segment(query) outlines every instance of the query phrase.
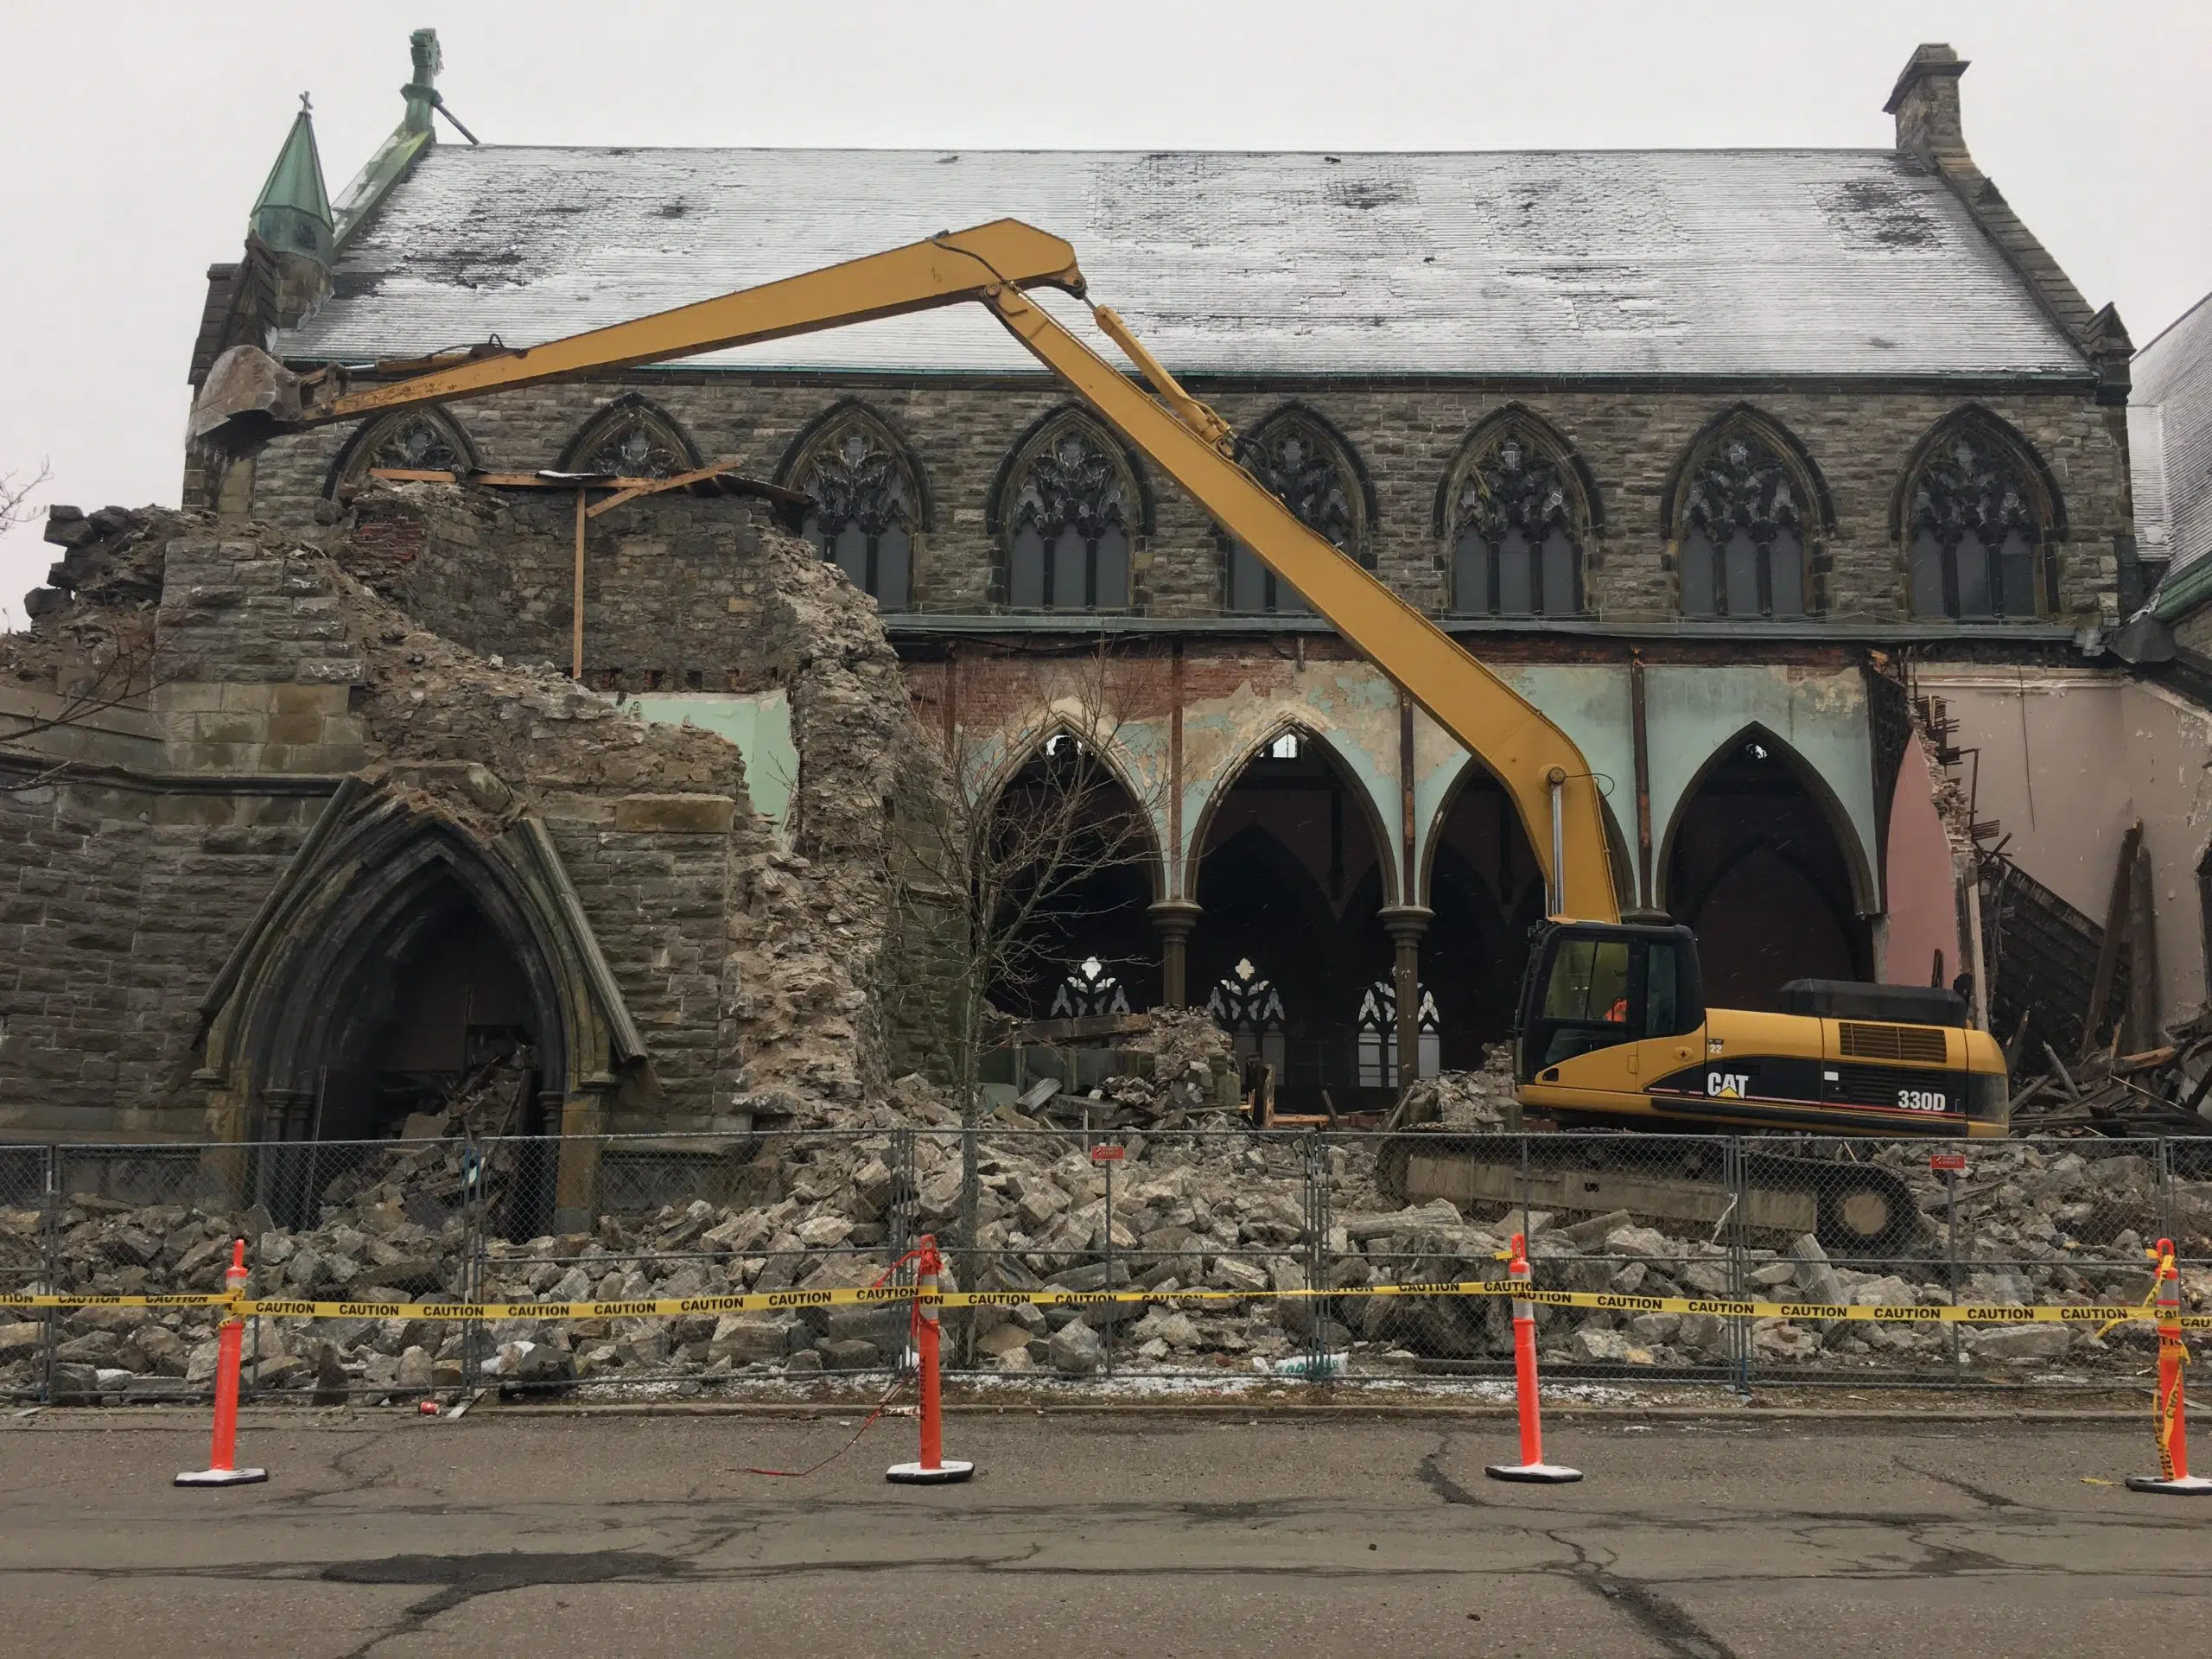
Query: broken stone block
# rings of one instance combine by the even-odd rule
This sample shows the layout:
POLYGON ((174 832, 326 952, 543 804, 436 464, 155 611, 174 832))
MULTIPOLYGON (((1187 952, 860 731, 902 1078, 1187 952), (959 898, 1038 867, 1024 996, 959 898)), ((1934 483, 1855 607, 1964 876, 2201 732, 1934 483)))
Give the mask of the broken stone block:
POLYGON ((2075 1336, 2074 1327, 2056 1324, 2033 1324, 1984 1328, 1972 1331, 1967 1338, 1974 1359, 1993 1363, 2034 1363, 2056 1361, 2066 1356, 2075 1336))
POLYGON ((1630 1344, 1620 1332, 1586 1325, 1576 1331, 1571 1340, 1572 1355, 1577 1359, 1587 1363, 1618 1363, 1628 1361, 1630 1344))
POLYGON ((1029 1332, 1021 1325, 1008 1322, 981 1335, 976 1338, 976 1346, 978 1352, 997 1360, 1017 1351, 1025 1351, 1031 1338, 1029 1332))
POLYGON ((859 1338, 830 1338, 818 1342, 812 1351, 818 1353, 820 1364, 830 1370, 852 1370, 872 1369, 881 1364, 882 1353, 874 1343, 859 1338))
POLYGON ((804 1327, 798 1319, 785 1313, 743 1313, 724 1317, 715 1326, 709 1348, 709 1359, 728 1358, 735 1364, 779 1358, 788 1352, 796 1332, 803 1342, 804 1327))
POLYGON ((1684 1253, 1681 1246, 1654 1228, 1631 1224, 1616 1227, 1604 1237, 1603 1249, 1608 1254, 1658 1260, 1678 1258, 1684 1253))
POLYGON ((21 1322, 0 1325, 0 1364, 28 1357, 41 1351, 44 1340, 45 1327, 41 1322, 21 1322))
POLYGON ((1825 1250, 1815 1236, 1808 1233, 1795 1238, 1790 1247, 1790 1255, 1796 1263, 1796 1281, 1810 1300, 1834 1305, 1846 1300, 1840 1281, 1825 1250))
POLYGON ((1102 1338, 1091 1326, 1078 1320, 1062 1326, 1051 1338, 1049 1351, 1051 1366, 1058 1373, 1069 1376, 1087 1376, 1099 1370, 1104 1363, 1105 1351, 1102 1338))
POLYGON ((394 1382, 398 1390, 413 1393, 427 1393, 434 1385, 434 1370, 432 1356, 422 1346, 410 1346, 398 1357, 394 1382))

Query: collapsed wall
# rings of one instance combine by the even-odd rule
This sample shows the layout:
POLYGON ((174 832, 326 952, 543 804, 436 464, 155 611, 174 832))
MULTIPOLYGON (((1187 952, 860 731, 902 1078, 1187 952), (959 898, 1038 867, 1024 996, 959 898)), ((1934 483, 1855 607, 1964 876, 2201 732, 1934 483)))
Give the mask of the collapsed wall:
MULTIPOLYGON (((365 1058, 317 1049, 295 982, 343 1004, 378 950, 400 950, 461 894, 514 957, 540 1091, 528 1128, 737 1129, 759 1122, 821 1122, 884 1084, 880 1034, 869 994, 883 946, 889 780, 911 746, 898 666, 868 601, 744 502, 685 503, 676 513, 713 524, 720 580, 753 608, 723 632, 724 679, 787 696, 799 773, 782 830, 754 810, 739 747, 715 732, 641 718, 635 705, 579 685, 488 620, 516 614, 502 600, 473 610, 451 594, 499 588, 533 556, 537 523, 468 491, 420 486, 373 491, 312 544, 256 525, 163 510, 56 511, 48 534, 68 550, 32 604, 33 630, 0 641, 0 835, 12 852, 0 877, 0 1126, 61 1135, 287 1138, 328 1134, 328 1076, 365 1058)), ((696 616, 705 607, 671 593, 671 610, 696 616)))

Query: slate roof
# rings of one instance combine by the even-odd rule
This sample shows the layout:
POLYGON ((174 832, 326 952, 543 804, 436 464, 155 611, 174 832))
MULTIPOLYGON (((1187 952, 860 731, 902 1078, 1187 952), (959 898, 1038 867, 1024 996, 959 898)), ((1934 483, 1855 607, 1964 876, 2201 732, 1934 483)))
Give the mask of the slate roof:
MULTIPOLYGON (((1074 243, 1096 302, 1113 305, 1172 368, 1192 373, 2083 377, 2087 365, 1948 187, 1911 156, 1887 149, 1343 154, 573 149, 439 146, 430 149, 340 252, 332 300, 277 347, 292 359, 350 360, 423 353, 499 336, 512 345, 537 343, 1004 215, 1025 219, 1074 243)), ((693 359, 741 367, 988 372, 1034 365, 984 313, 963 307, 693 359)), ((1046 295, 1064 318, 1082 308, 1046 295)))
POLYGON ((2169 556, 2175 572, 2212 551, 2212 296, 2206 296, 2135 355, 2132 361, 2133 387, 2127 413, 2137 532, 2145 554, 2169 556))

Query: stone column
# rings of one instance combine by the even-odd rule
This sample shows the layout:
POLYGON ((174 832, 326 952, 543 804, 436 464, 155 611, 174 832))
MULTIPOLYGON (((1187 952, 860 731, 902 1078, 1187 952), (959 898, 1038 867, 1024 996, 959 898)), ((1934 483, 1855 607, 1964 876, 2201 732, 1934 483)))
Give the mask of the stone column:
POLYGON ((559 1132, 562 1136, 556 1180, 555 1230, 565 1233, 588 1232, 595 1227, 601 1145, 597 1138, 603 1131, 606 1100, 618 1083, 611 1074, 600 1072, 585 1077, 562 1102, 559 1132))
POLYGON ((1383 906, 1378 916, 1395 948, 1394 977, 1399 1087, 1403 1088, 1419 1077, 1419 949, 1434 913, 1426 906, 1383 906))
POLYGON ((1197 903, 1185 899, 1166 899, 1150 904, 1147 913, 1160 938, 1162 948, 1162 1007, 1179 1009, 1188 1005, 1186 978, 1186 944, 1203 911, 1197 903))

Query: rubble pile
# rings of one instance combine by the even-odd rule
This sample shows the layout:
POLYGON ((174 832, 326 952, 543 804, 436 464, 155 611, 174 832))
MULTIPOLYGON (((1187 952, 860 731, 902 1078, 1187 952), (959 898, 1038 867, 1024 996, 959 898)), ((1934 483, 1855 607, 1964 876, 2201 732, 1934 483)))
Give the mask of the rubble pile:
POLYGON ((1383 1126, 1393 1130, 1433 1123, 1452 1131, 1476 1132, 1502 1131, 1518 1123, 1510 1046, 1500 1044, 1486 1054, 1484 1068, 1474 1071, 1450 1071, 1420 1079, 1405 1090, 1383 1126))
MULTIPOLYGON (((232 1235, 250 1237, 257 1294, 349 1300, 628 1300, 829 1288, 877 1283, 923 1233, 940 1240, 952 1288, 1139 1291, 1126 1304, 948 1311, 949 1353, 989 1372, 1083 1377, 1103 1371, 1110 1334, 1119 1370, 1249 1374, 1318 1345, 1368 1374, 1503 1361, 1511 1351, 1504 1299, 1337 1297, 1189 1301, 1177 1293, 1303 1290, 1311 1262, 1307 1147, 1249 1135, 1124 1131, 1108 1216, 1106 1169, 1088 1156, 1095 1135, 987 1124, 974 1135, 974 1249, 963 1249, 963 1143, 957 1112, 929 1083, 911 1076, 851 1109, 849 1128, 757 1136, 721 1148, 728 1194, 601 1217, 592 1232, 506 1241, 526 1184, 493 1145, 479 1166, 482 1256, 472 1263, 467 1138, 392 1145, 323 1185, 316 1225, 285 1230, 266 1215, 71 1197, 55 1216, 64 1286, 126 1293, 217 1289, 232 1235)), ((1920 1211, 1920 1236, 1892 1259, 1845 1260, 1808 1234, 1713 1243, 1711 1229, 1643 1216, 1395 1204, 1377 1187, 1375 1153, 1357 1141, 1319 1151, 1325 1191, 1325 1288, 1498 1278, 1507 1236, 1524 1232, 1539 1286, 1623 1295, 1902 1306, 1949 1303, 2141 1303, 2152 1282, 2141 1251, 2167 1225, 2189 1258, 2212 1259, 2212 1170, 2182 1160, 2163 1188, 2157 1160, 2124 1147, 1997 1142, 1974 1147, 1963 1175, 1933 1172, 1920 1147, 1885 1146, 1875 1160, 1903 1180, 1920 1211)), ((721 1382, 875 1370, 894 1363, 908 1342, 905 1308, 823 1306, 664 1318, 444 1323, 390 1319, 260 1322, 258 1387, 319 1398, 400 1400, 476 1379, 510 1387, 630 1386, 691 1392, 721 1382)), ((2149 1325, 1936 1325, 1770 1318, 1745 1325, 1679 1312, 1540 1307, 1539 1346, 1547 1364, 1581 1374, 1725 1367, 1746 1343, 1758 1372, 1923 1373, 1961 1359, 1972 1375, 2139 1372, 2153 1351, 2149 1325)), ((213 1320, 206 1311, 88 1308, 61 1320, 54 1375, 59 1398, 154 1398, 204 1385, 214 1359, 213 1320)), ((0 1322, 0 1390, 35 1389, 44 1367, 42 1325, 0 1322)), ((0 1210, 0 1269, 12 1287, 42 1270, 41 1215, 0 1210)), ((2190 1268, 2183 1281, 2190 1307, 2212 1300, 2212 1272, 2190 1268)), ((498 1110, 491 1086, 451 1119, 498 1110)))
POLYGON ((2049 1069, 2017 1087, 2010 1103, 2015 1135, 2088 1136, 2212 1135, 2212 1120, 2202 1110, 2212 1094, 2212 1014, 2202 1014, 2173 1031, 2174 1043, 2140 1053, 2095 1052, 2069 1063, 2046 1045, 2040 1060, 2049 1069))

